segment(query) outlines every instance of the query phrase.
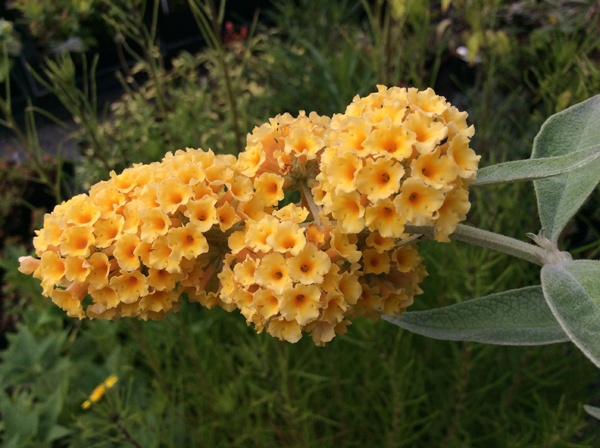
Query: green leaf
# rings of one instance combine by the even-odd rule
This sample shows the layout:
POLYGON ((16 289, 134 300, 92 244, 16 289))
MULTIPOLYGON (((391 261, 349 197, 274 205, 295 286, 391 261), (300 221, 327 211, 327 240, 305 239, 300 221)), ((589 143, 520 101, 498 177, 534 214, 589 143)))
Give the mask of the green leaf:
POLYGON ((412 332, 435 339, 472 341, 500 345, 542 345, 570 341, 552 314, 546 303, 540 286, 533 286, 490 295, 449 306, 432 310, 415 312, 405 312, 400 319, 383 316, 384 319, 412 332))
POLYGON ((584 410, 590 415, 595 418, 599 420, 600 420, 600 408, 595 407, 587 405, 583 405, 584 410))
POLYGON ((600 367, 600 261, 584 260, 566 262, 559 265, 545 265, 541 272, 542 288, 548 304, 557 320, 571 339, 593 363, 600 367))
POLYGON ((14 390, 12 398, 5 395, 0 396, 0 409, 2 409, 2 415, 4 423, 5 434, 2 436, 7 440, 13 440, 16 436, 21 443, 29 439, 33 439, 38 432, 39 422, 39 415, 35 412, 34 399, 27 391, 14 390))
POLYGON ((477 172, 477 181, 470 185, 478 186, 519 181, 535 180, 559 175, 587 165, 600 157, 600 143, 587 148, 561 156, 514 161, 499 164, 483 168, 477 172))
MULTIPOLYGON (((590 194, 596 187, 600 181, 600 159, 596 159, 588 164, 564 174, 549 178, 534 181, 535 188, 542 227, 546 229, 547 236, 551 241, 556 242, 565 226, 590 194)), ((600 94, 550 117, 543 125, 534 142, 532 154, 532 159, 539 159, 551 157, 558 157, 588 149, 598 144, 600 140, 600 94)))

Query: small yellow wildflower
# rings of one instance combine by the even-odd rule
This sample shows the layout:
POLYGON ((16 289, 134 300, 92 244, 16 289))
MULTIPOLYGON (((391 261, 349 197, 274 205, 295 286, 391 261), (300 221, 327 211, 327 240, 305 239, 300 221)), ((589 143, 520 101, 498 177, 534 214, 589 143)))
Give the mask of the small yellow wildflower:
POLYGON ((82 409, 86 410, 90 408, 92 404, 98 402, 104 395, 107 389, 111 389, 118 380, 118 377, 115 375, 110 375, 104 382, 97 386, 89 397, 82 405, 82 409))

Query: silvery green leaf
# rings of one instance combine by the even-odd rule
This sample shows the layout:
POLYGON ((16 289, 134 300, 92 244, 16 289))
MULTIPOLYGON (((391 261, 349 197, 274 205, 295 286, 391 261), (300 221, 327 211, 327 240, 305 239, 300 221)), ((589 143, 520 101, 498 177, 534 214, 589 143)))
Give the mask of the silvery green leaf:
POLYGON ((512 161, 491 166, 480 169, 477 174, 477 181, 470 185, 478 186, 519 181, 535 180, 559 175, 568 172, 586 165, 600 158, 600 143, 596 145, 574 152, 560 156, 535 159, 512 161))
MULTIPOLYGON (((542 227, 546 229, 547 236, 551 241, 556 242, 565 226, 600 182, 600 159, 595 159, 584 166, 554 177, 534 181, 535 188, 542 227)), ((551 157, 558 157, 590 148, 600 143, 600 94, 589 99, 552 116, 544 123, 534 142, 532 154, 532 159, 539 159, 551 157)))
POLYGON ((593 363, 600 367, 600 261, 586 260, 580 260, 562 263, 558 265, 545 265, 541 272, 542 287, 547 302, 555 317, 566 333, 571 339, 593 363))
POLYGON ((414 333, 435 339, 472 341, 500 345, 542 345, 570 341, 562 330, 546 303, 540 286, 533 286, 490 295, 441 308, 426 311, 406 312, 398 319, 383 315, 384 319, 414 333))
POLYGON ((583 405, 584 410, 590 415, 595 418, 599 420, 600 420, 600 408, 587 405, 583 405))

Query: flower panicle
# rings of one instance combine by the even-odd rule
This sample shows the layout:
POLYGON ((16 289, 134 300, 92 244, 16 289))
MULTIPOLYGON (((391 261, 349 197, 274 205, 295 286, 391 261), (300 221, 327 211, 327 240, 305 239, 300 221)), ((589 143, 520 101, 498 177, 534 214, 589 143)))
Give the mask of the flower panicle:
POLYGON ((475 179, 479 157, 468 147, 474 128, 467 125, 466 116, 433 91, 379 86, 377 91, 365 97, 356 97, 343 113, 328 117, 303 113, 278 115, 248 134, 246 149, 238 157, 189 148, 167 153, 161 162, 134 166, 91 187, 90 191, 65 201, 45 216, 43 228, 35 232, 34 245, 37 257, 22 257, 20 270, 41 280, 43 293, 72 317, 115 320, 125 317, 159 320, 180 308, 182 295, 206 307, 220 306, 228 311, 239 310, 249 325, 280 339, 295 343, 307 332, 319 347, 345 332, 355 317, 367 317, 375 322, 383 314, 400 315, 422 291, 419 285, 427 273, 416 245, 407 239, 406 224, 435 226, 435 239, 444 243, 469 211, 468 186, 475 179), (286 192, 301 191, 302 201, 288 204, 286 192), (93 303, 84 309, 82 301, 88 295, 93 303))

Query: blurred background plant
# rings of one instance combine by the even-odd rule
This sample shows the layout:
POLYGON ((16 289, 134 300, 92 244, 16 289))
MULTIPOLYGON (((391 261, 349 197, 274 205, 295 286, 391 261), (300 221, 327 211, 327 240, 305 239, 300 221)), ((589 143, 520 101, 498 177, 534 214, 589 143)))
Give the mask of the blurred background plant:
MULTIPOLYGON (((461 110, 467 110, 477 130, 472 145, 487 164, 528 156, 534 136, 547 116, 600 92, 600 5, 597 1, 405 0, 275 2, 255 13, 251 2, 137 0, 52 2, 18 0, 11 3, 25 29, 20 35, 3 23, 1 31, 5 83, 1 100, 4 160, 0 163, 0 248, 2 359, 0 366, 0 409, 3 446, 455 446, 598 446, 598 422, 584 416, 580 403, 600 404, 597 369, 569 345, 520 349, 427 340, 383 323, 357 322, 324 350, 302 341, 292 346, 252 332, 239 316, 189 305, 162 322, 72 321, 41 296, 38 282, 17 272, 18 257, 32 252, 31 237, 46 212, 59 202, 134 163, 159 160, 166 152, 190 146, 235 154, 243 147, 246 133, 278 113, 316 110, 319 114, 341 113, 355 94, 369 94, 377 83, 433 88, 461 110), (21 115, 14 110, 11 82, 20 76, 7 70, 21 40, 31 38, 48 49, 75 37, 84 44, 70 53, 41 51, 44 62, 31 68, 35 81, 55 97, 57 104, 33 96, 21 115), (108 87, 103 74, 115 70, 104 64, 106 45, 93 46, 101 34, 112 36, 118 88, 108 87), (80 405, 111 373, 120 381, 86 411, 80 405), (183 17, 199 27, 173 44, 168 27, 185 32, 183 17), (39 125, 50 126, 55 137, 49 142, 40 140, 39 125)), ((486 250, 457 243, 430 245, 422 244, 429 275, 414 309, 426 309, 531 284, 536 274, 530 266, 486 250)), ((523 230, 538 227, 531 184, 513 184, 475 192, 469 223, 523 239, 523 230)), ((562 247, 589 259, 600 254, 600 193, 598 189, 563 236, 562 247)))
POLYGON ((32 38, 36 41, 37 46, 51 48, 69 39, 80 38, 82 46, 90 47, 97 44, 93 31, 94 15, 98 13, 99 0, 55 0, 51 1, 37 0, 11 0, 7 6, 18 11, 21 17, 20 22, 26 25, 32 38))

